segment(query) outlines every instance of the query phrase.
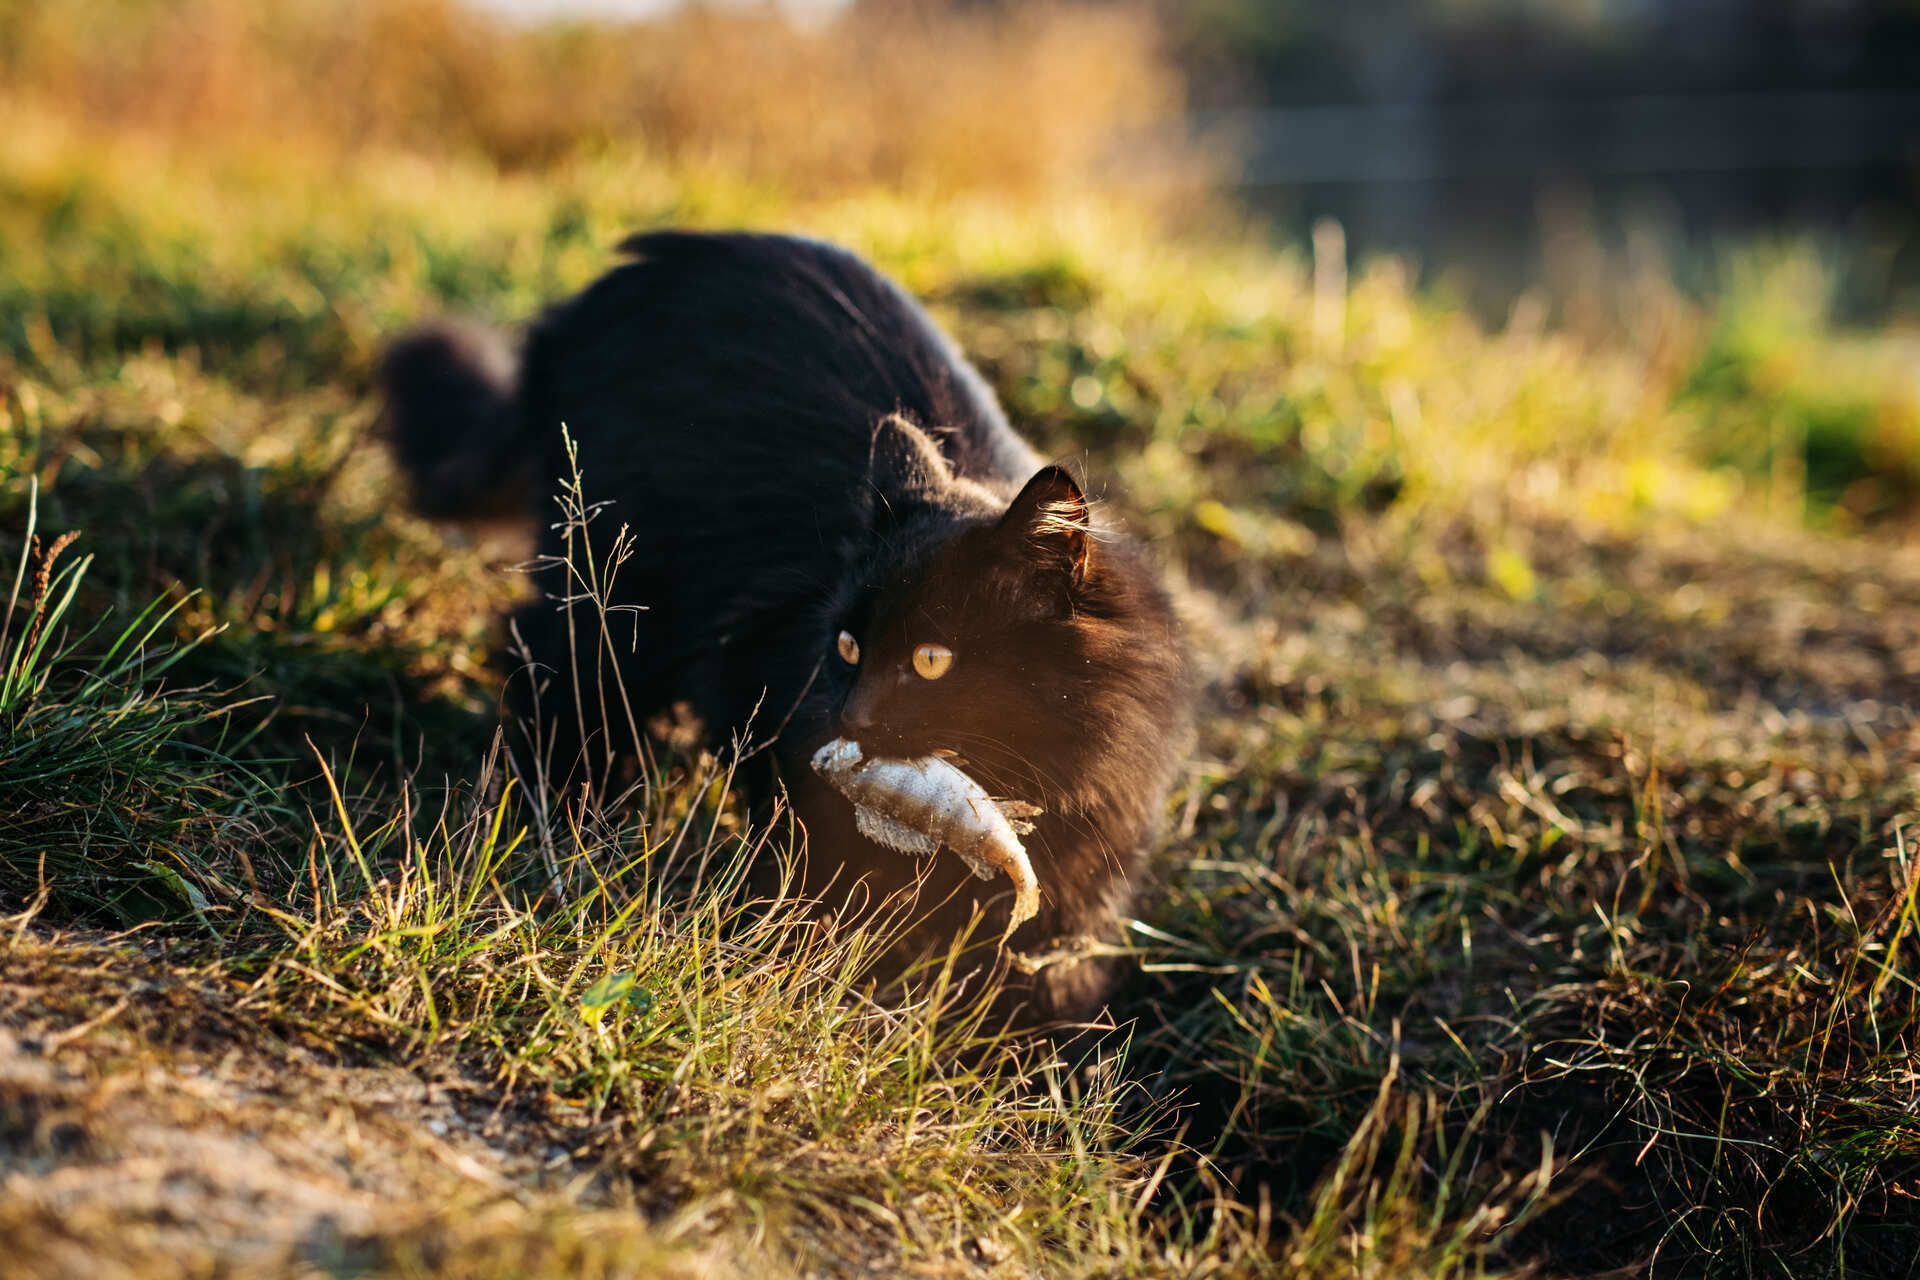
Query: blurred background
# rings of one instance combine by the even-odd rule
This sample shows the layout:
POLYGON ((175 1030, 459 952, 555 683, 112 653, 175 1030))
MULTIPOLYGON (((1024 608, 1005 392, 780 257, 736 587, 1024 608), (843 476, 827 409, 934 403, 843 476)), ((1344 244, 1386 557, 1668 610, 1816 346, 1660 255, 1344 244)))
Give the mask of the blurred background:
MULTIPOLYGON (((1920 310, 1920 6, 1903 0, 1374 0, 1339 5, 1279 0, 704 0, 0 0, 0 108, 12 117, 13 155, 0 187, 13 350, 27 350, 33 319, 57 342, 85 344, 100 324, 112 245, 130 255, 119 312, 156 273, 212 296, 222 246, 281 203, 281 231, 306 247, 254 241, 252 289, 314 320, 301 341, 344 343, 343 363, 310 372, 364 369, 379 335, 423 308, 455 305, 511 318, 593 275, 622 230, 665 221, 774 224, 846 238, 927 294, 949 289, 963 330, 973 314, 959 277, 993 267, 1045 278, 1053 245, 1076 244, 1081 285, 1119 261, 1101 234, 1162 250, 1228 245, 1311 275, 1298 294, 1308 329, 1337 322, 1328 301, 1371 277, 1433 319, 1458 313, 1484 333, 1550 333, 1628 358, 1662 411, 1683 410, 1692 510, 1763 495, 1769 510, 1849 526, 1904 517, 1920 487, 1913 323, 1920 310), (343 222, 464 181, 408 234, 430 263, 418 279, 342 247, 343 222), (117 240, 89 221, 112 157, 152 186, 129 200, 117 240), (324 297, 327 329, 306 294, 261 284, 263 263, 286 267, 324 297), (967 209, 1058 234, 966 231, 967 209), (159 268, 148 223, 190 258, 159 268), (894 231, 876 231, 876 202, 894 201, 894 231)), ((1065 371, 1077 397, 1029 407, 1047 444, 1102 448, 1153 380, 1078 344, 1065 371)), ((1379 402, 1357 413, 1389 421, 1394 459, 1344 487, 1398 492, 1420 449, 1375 367, 1379 402)), ((1384 451, 1371 445, 1316 451, 1314 434, 1290 419, 1275 426, 1335 473, 1384 451)), ((991 367, 1004 325, 965 335, 991 367)), ((195 320, 173 338, 204 352, 214 338, 195 320)), ((1524 447, 1493 463, 1508 478, 1525 470, 1524 447)), ((1448 422, 1449 450, 1476 424, 1448 422)), ((1355 419, 1334 435, 1379 432, 1355 419)))
POLYGON ((1292 227, 1321 214, 1341 218, 1358 248, 1409 251, 1490 309, 1535 283, 1577 290, 1583 254, 1659 254, 1695 289, 1709 285, 1713 246, 1741 236, 1803 237, 1827 248, 1841 274, 1840 304, 1864 317, 1912 306, 1920 269, 1913 216, 1920 137, 1920 5, 1870 0, 1707 0, 1697 3, 1650 0, 1444 0, 1344 6, 1210 0, 1174 7, 1185 69, 1218 68, 1193 78, 1195 115, 1245 140, 1235 180, 1257 205, 1292 227))
POLYGON ((7 0, 0 8, 0 67, 11 84, 118 127, 217 129, 478 152, 506 167, 548 166, 586 149, 636 145, 672 158, 710 160, 808 189, 870 182, 1022 191, 1081 184, 1152 194, 1202 175, 1296 241, 1320 218, 1339 219, 1354 253, 1397 252, 1494 319, 1530 286, 1545 285, 1566 299, 1591 284, 1597 258, 1645 264, 1651 254, 1695 293, 1713 285, 1717 250, 1733 238, 1800 237, 1826 254, 1843 315, 1876 319, 1914 309, 1920 274, 1914 214, 1920 157, 1920 6, 1903 0, 1380 0, 1338 5, 1286 0, 785 0, 781 3, 657 0, 308 0, 257 6, 226 0, 7 0))

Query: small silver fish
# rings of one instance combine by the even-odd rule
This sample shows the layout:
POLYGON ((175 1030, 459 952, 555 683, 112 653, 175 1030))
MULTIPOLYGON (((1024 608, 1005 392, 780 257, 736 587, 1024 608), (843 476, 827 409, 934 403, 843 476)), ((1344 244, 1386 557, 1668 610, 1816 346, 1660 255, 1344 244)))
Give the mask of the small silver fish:
POLYGON ((1009 932, 1037 914, 1039 903, 1037 876, 1015 830, 1016 819, 1038 813, 1031 805, 1008 804, 1015 818, 956 766, 934 755, 915 759, 864 759, 858 743, 841 737, 822 746, 810 762, 817 773, 855 804, 857 826, 870 840, 905 853, 928 855, 943 844, 957 853, 980 878, 987 879, 1002 871, 1012 879, 1016 892, 1009 932))

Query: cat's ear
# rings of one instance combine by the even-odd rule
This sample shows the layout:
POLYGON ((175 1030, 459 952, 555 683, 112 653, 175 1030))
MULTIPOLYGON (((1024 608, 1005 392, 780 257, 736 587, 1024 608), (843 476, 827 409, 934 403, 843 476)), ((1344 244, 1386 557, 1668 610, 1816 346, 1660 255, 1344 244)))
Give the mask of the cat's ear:
POLYGON ((870 444, 869 491, 876 525, 898 519, 906 510, 921 504, 950 485, 953 478, 949 464, 933 438, 900 413, 882 418, 875 426, 870 444))
POLYGON ((1047 466, 1035 474, 1016 497, 999 525, 1005 535, 1019 540, 1029 558, 1043 566, 1063 569, 1075 585, 1085 580, 1091 568, 1093 541, 1088 505, 1080 486, 1063 467, 1047 466))

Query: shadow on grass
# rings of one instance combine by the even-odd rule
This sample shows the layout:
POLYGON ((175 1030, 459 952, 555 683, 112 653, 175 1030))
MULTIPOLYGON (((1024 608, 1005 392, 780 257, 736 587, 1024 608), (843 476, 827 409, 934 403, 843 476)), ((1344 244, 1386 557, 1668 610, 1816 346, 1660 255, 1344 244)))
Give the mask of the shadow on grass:
MULTIPOLYGON (((417 616, 433 596, 430 555, 378 513, 345 513, 333 499, 338 463, 259 468, 222 454, 178 451, 141 434, 82 428, 41 440, 38 526, 43 536, 78 530, 75 554, 91 555, 59 637, 72 645, 28 704, 39 711, 8 725, 17 802, 1 833, 8 848, 50 850, 51 866, 8 858, 9 895, 28 901, 52 882, 55 915, 117 923, 175 919, 191 929, 207 923, 206 912, 253 897, 274 901, 289 885, 317 814, 332 804, 319 765, 327 761, 348 796, 365 805, 396 794, 401 780, 462 777, 485 752, 496 723, 489 676, 461 647, 435 643, 417 616), (156 601, 171 614, 108 688, 93 678, 93 664, 123 627, 156 601)), ((29 514, 25 484, 0 489, 0 563, 17 563, 29 514)), ((468 593, 450 589, 442 606, 477 608, 466 633, 483 637, 488 611, 468 593)))
MULTIPOLYGON (((455 629, 477 637, 487 622, 484 585, 435 583, 431 548, 395 529, 385 511, 343 512, 331 498, 344 458, 263 469, 223 454, 182 452, 133 433, 79 430, 47 443, 41 527, 82 531, 80 547, 97 557, 85 591, 84 616, 121 616, 156 597, 182 601, 180 636, 217 627, 173 672, 171 684, 204 686, 266 701, 266 718, 247 737, 248 758, 262 762, 350 756, 356 748, 377 748, 379 758, 431 774, 462 771, 485 749, 494 721, 485 673, 460 673, 417 621, 432 612, 470 608, 478 612, 455 629)), ((23 511, 17 493, 0 513, 0 527, 21 528, 23 511)))
POLYGON ((1788 770, 1736 759, 1669 760, 1652 773, 1617 734, 1557 731, 1521 736, 1466 722, 1415 735, 1373 732, 1367 716, 1315 722, 1219 784, 1225 805, 1200 808, 1150 923, 1181 945, 1158 947, 1118 1004, 1137 1024, 1129 1070, 1149 1097, 1183 1099, 1184 1140, 1204 1153, 1241 1204, 1265 1203, 1302 1225, 1325 1213, 1329 1182, 1340 1169, 1377 1190, 1394 1186, 1397 1153, 1411 1153, 1421 1194, 1433 1203, 1500 1204, 1551 1138, 1556 1191, 1525 1220, 1487 1222, 1482 1240, 1496 1258, 1576 1275, 1659 1265, 1659 1274, 1694 1274, 1705 1259, 1747 1256, 1756 1275, 1905 1275, 1920 1241, 1920 1148, 1904 1115, 1914 1096, 1915 993, 1880 957, 1901 942, 1902 873, 1885 858, 1914 802, 1910 752, 1875 762, 1795 759, 1788 770), (1426 1128, 1400 1121, 1381 1151, 1354 1148, 1387 1094, 1424 1102, 1426 1128))

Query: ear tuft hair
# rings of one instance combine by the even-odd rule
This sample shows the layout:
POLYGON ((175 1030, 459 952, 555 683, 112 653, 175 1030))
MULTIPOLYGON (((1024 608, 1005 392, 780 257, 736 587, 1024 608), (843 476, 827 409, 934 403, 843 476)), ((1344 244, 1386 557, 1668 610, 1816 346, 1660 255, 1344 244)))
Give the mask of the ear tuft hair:
POLYGON ((1012 503, 1002 521, 1002 529, 1024 541, 1037 561, 1054 563, 1067 572, 1075 585, 1085 580, 1091 570, 1094 530, 1089 507, 1081 487, 1065 469, 1056 465, 1043 468, 1033 476, 1012 503))

